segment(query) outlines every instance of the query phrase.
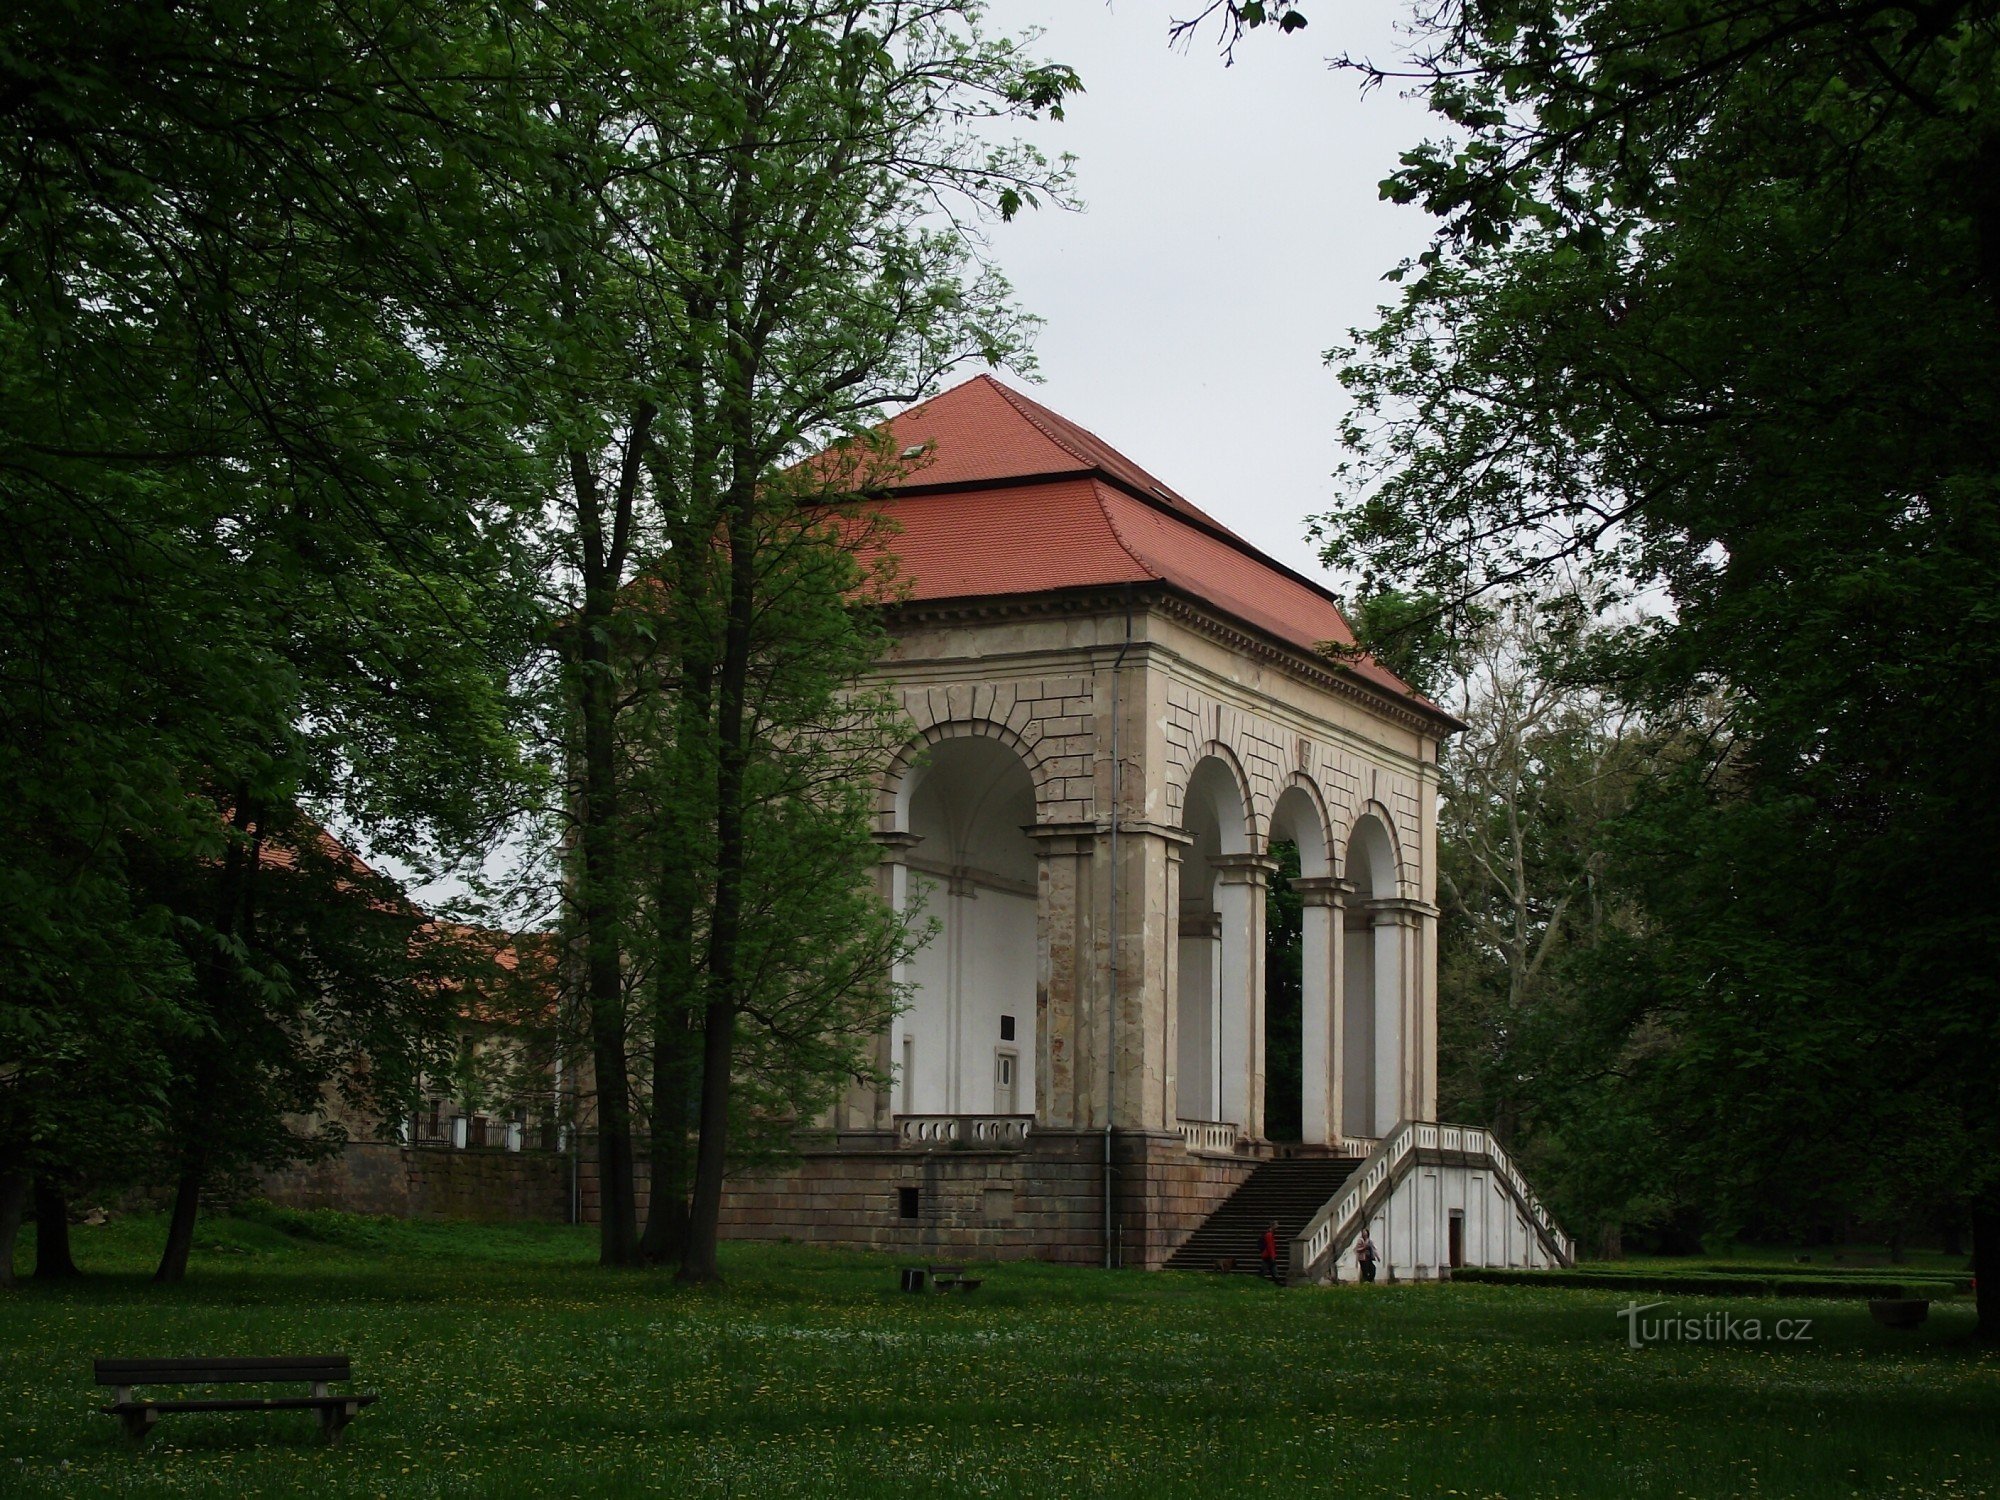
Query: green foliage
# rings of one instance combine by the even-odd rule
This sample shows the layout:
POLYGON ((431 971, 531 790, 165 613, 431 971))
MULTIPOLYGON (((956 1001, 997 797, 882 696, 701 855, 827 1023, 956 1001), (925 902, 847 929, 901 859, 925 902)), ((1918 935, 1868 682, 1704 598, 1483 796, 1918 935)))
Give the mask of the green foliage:
MULTIPOLYGON (((1485 621, 1477 610, 1463 610, 1454 622, 1438 598, 1364 586, 1346 609, 1359 646, 1418 692, 1436 698, 1451 680, 1458 644, 1466 632, 1477 629, 1485 621)), ((1314 523, 1314 539, 1325 540, 1318 523, 1314 523)))
MULTIPOLYGON (((302 1087, 308 1071, 274 1059, 223 1022, 222 988, 270 1022, 260 1036, 281 1051, 318 1020, 334 1027, 324 1051, 350 1055, 420 1017, 393 1005, 366 1022, 365 981, 315 1014, 309 987, 250 957, 241 889, 226 889, 232 808, 291 809, 306 800, 400 852, 472 847, 519 780, 507 682, 527 625, 516 536, 525 460, 495 361, 515 258, 494 241, 494 213, 476 161, 491 161, 499 44, 483 11, 445 5, 124 6, 113 18, 36 0, 0 21, 0 84, 10 102, 0 148, 10 192, 0 216, 0 498, 0 835, 11 850, 0 888, 0 1135, 9 1164, 129 1174, 197 1089, 186 1059, 230 1056, 238 1043, 302 1087)), ((315 983, 333 981, 345 940, 323 927, 313 938, 315 983)), ((267 939, 296 913, 272 911, 267 939)))
POLYGON ((1588 1110, 1647 1162, 1677 1162, 1721 1224, 1799 1225, 1841 1215, 1990 1215, 2000 1187, 2000 940, 1984 870, 2000 834, 1991 787, 2000 729, 1988 684, 2000 658, 1993 585, 1999 563, 2000 259, 1992 193, 2000 128, 2000 30, 1990 6, 1655 6, 1636 0, 1508 3, 1440 12, 1424 43, 1427 92, 1455 138, 1411 152, 1386 191, 1445 220, 1432 249, 1406 270, 1402 300, 1342 358, 1356 404, 1345 498, 1325 524, 1330 560, 1450 601, 1583 578, 1599 600, 1649 608, 1585 655, 1594 677, 1675 746, 1612 841, 1610 879, 1648 915, 1594 957, 1572 1034, 1596 1047, 1588 1110))
MULTIPOLYGON (((700 1118, 697 1258, 710 1262, 727 1136, 766 1149, 873 1067, 867 1044, 895 1002, 883 976, 904 938, 867 888, 870 769, 896 736, 885 704, 854 689, 883 643, 865 608, 881 596, 851 554, 871 540, 872 522, 818 509, 851 496, 883 456, 857 440, 854 474, 800 463, 831 441, 864 433, 887 403, 916 399, 963 358, 1024 362, 1029 323, 973 253, 976 221, 1064 195, 1068 170, 1021 146, 995 145, 972 124, 1059 112, 1076 75, 981 33, 974 6, 877 0, 787 0, 751 8, 682 3, 643 7, 647 25, 615 42, 618 71, 608 80, 582 74, 549 120, 557 182, 582 253, 566 266, 554 300, 545 422, 561 457, 544 515, 552 548, 563 560, 565 628, 552 637, 574 782, 546 822, 547 841, 566 850, 562 924, 580 951, 575 1011, 589 1034, 608 1261, 634 1253, 626 1138, 650 1111, 657 1209, 670 1213, 683 1197, 684 1120, 700 1118)), ((650 1254, 670 1253, 665 1232, 648 1237, 650 1254)))

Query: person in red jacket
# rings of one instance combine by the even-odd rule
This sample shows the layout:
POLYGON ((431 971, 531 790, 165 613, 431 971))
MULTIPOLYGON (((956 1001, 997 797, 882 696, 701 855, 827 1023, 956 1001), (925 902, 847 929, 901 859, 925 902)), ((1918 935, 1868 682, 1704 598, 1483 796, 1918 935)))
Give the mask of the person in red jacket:
POLYGON ((1278 1222, 1273 1220, 1263 1232, 1260 1241, 1260 1256, 1263 1275, 1275 1283, 1278 1279, 1277 1272, 1278 1243, 1277 1238, 1278 1222))

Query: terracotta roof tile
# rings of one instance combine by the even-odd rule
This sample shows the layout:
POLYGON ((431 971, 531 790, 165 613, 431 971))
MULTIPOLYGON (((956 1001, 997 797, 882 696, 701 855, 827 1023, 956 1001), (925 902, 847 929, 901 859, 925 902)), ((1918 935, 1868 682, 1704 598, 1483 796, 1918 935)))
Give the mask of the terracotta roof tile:
MULTIPOLYGON (((1122 583, 1158 582, 1195 598, 1254 629, 1310 653, 1329 642, 1352 646, 1354 634, 1329 593, 1277 563, 1089 432, 984 374, 892 418, 885 428, 893 453, 910 453, 904 479, 887 486, 880 506, 901 532, 883 545, 899 559, 903 581, 917 601, 998 597, 1122 583)), ((1370 658, 1358 657, 1344 663, 1361 679, 1427 709, 1435 707, 1370 658)))
POLYGON ((894 448, 899 452, 922 443, 930 452, 914 463, 904 488, 913 489, 1036 475, 1085 472, 1100 473, 1197 522, 1234 536, 1227 528, 1091 432, 992 377, 983 374, 898 415, 887 424, 894 448))
POLYGON ((919 599, 970 598, 1001 594, 1026 594, 1094 585, 1149 581, 1156 575, 1126 551, 1097 497, 1098 485, 1090 479, 1074 479, 1006 490, 1003 501, 990 489, 890 499, 881 508, 901 531, 885 540, 884 549, 897 557, 902 579, 919 599))

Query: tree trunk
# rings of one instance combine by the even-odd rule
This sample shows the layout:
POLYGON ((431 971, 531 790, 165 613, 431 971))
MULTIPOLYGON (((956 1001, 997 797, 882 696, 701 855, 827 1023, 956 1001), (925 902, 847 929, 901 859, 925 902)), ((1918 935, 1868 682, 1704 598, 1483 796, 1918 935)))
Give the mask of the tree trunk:
POLYGON ((569 454, 583 570, 583 605, 575 625, 577 679, 584 765, 581 831, 585 1000, 591 1030, 598 1146, 601 1265, 631 1265, 638 1257, 623 969, 628 929, 620 871, 619 776, 616 698, 625 663, 615 660, 611 635, 629 542, 632 507, 653 408, 643 403, 636 412, 607 529, 603 494, 590 460, 579 450, 569 454))
POLYGON ((709 1002, 705 1010, 699 1139, 686 1254, 678 1279, 691 1282, 720 1281, 717 1253, 720 1207, 726 1169, 728 1118, 738 1003, 737 972, 742 884, 746 856, 743 796, 747 756, 746 715, 755 586, 754 466, 740 450, 733 465, 734 481, 727 512, 730 571, 729 604, 720 672, 716 682, 717 719, 715 889, 708 948, 709 1002))
POLYGON ((690 1214, 689 1201, 688 1105, 690 1096, 693 1033, 682 1013, 669 1017, 657 1016, 653 1060, 653 1111, 649 1144, 651 1181, 647 1224, 641 1245, 642 1258, 652 1264, 664 1264, 681 1259, 687 1249, 690 1214))
MULTIPOLYGON (((203 1180, 209 1165, 207 1139, 213 1118, 217 1063, 213 1047, 198 1050, 183 1090, 185 1096, 175 1111, 182 1166, 166 1243, 153 1280, 160 1284, 177 1284, 186 1277, 203 1180)), ((215 932, 220 940, 250 932, 250 884, 258 864, 241 837, 230 842, 219 869, 215 932)), ((222 956, 223 942, 210 943, 197 971, 197 992, 203 1010, 225 1035, 221 1020, 231 1000, 235 981, 222 956)), ((247 785, 237 787, 231 821, 237 835, 247 835, 257 824, 258 812, 247 785)))
POLYGON ((37 1257, 35 1275, 37 1279, 60 1279, 77 1277, 81 1274, 71 1254, 67 1201, 59 1188, 46 1178, 37 1177, 34 1187, 37 1257))
MULTIPOLYGON (((640 1249, 642 1259, 654 1265, 680 1259, 686 1249, 689 1214, 688 1108, 693 1092, 694 1037, 682 987, 663 975, 655 997, 649 1146, 650 1182, 648 1218, 640 1249)), ((663 970, 669 955, 662 954, 663 970)))
POLYGON ((15 1249, 28 1192, 28 1175, 18 1167, 0 1171, 0 1287, 15 1286, 15 1249))
MULTIPOLYGON (((655 785, 656 933, 650 1135, 651 1194, 642 1256, 654 1265, 683 1259, 687 1249, 690 1214, 690 1108, 699 1104, 697 1033, 693 1024, 698 981, 695 959, 696 914, 702 898, 697 852, 706 840, 707 807, 694 799, 710 783, 693 751, 709 743, 713 697, 713 638, 689 604, 707 597, 703 577, 709 550, 699 539, 713 531, 682 516, 672 530, 669 554, 675 565, 672 659, 677 687, 671 706, 672 742, 655 785)), ((659 480, 662 491, 672 488, 671 474, 659 480)))
POLYGON ((586 619, 582 627, 584 670, 582 680, 585 777, 582 838, 584 866, 585 997, 592 1039, 599 1169, 600 1264, 629 1266, 638 1256, 623 976, 623 932, 617 890, 618 800, 612 669, 600 621, 586 619))
POLYGON ((184 1281, 189 1261, 200 1195, 204 1164, 197 1152, 186 1164, 179 1180, 165 1247, 153 1279, 156 1284, 177 1284, 184 1281))
POLYGON ((1978 1318, 1976 1336, 1982 1342, 2000 1344, 2000 1195, 1990 1195, 1975 1207, 1972 1216, 1973 1250, 1973 1270, 1978 1318))

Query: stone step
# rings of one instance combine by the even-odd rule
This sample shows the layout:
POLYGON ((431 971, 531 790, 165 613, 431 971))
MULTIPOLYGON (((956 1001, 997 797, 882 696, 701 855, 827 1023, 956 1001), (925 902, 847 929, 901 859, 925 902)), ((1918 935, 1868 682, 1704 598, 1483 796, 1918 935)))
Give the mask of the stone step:
POLYGON ((1254 1274, 1260 1269, 1258 1250, 1263 1228, 1275 1219, 1281 1246, 1301 1231, 1330 1199, 1339 1193, 1360 1162, 1352 1158, 1310 1158, 1271 1161, 1261 1164, 1191 1235, 1166 1263, 1170 1269, 1213 1270, 1219 1259, 1234 1259, 1238 1271, 1254 1274))

